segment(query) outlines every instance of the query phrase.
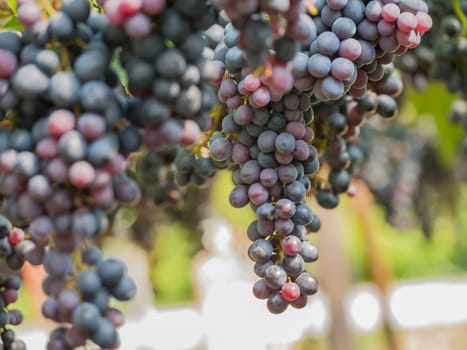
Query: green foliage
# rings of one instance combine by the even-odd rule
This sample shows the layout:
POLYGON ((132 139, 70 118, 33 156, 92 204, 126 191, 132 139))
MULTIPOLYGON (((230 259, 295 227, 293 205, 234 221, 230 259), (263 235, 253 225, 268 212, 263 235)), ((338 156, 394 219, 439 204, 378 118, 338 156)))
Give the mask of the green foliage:
POLYGON ((192 260, 194 253, 193 248, 193 244, 190 240, 190 232, 182 225, 178 223, 170 225, 157 227, 157 237, 154 245, 154 249, 151 254, 150 263, 151 268, 150 272, 150 276, 155 292, 156 297, 155 302, 160 305, 176 304, 184 302, 190 302, 193 298, 193 292, 191 280, 192 270, 192 260))
POLYGON ((0 30, 12 30, 19 31, 23 28, 22 24, 18 20, 16 10, 16 1, 9 0, 5 1, 0 1, 0 30))
POLYGON ((466 208, 467 204, 467 185, 464 184, 461 188, 460 202, 458 208, 458 214, 456 220, 453 224, 456 229, 456 236, 457 240, 454 249, 452 259, 453 263, 460 269, 467 272, 467 213, 464 208, 466 208))
MULTIPOLYGON (((465 273, 465 268, 454 262, 460 248, 458 244, 459 238, 456 225, 449 216, 441 216, 435 224, 433 237, 429 240, 425 238, 419 228, 408 230, 399 230, 392 227, 385 221, 383 209, 375 206, 368 214, 371 229, 375 230, 373 237, 379 250, 379 255, 388 262, 395 279, 408 279, 430 277, 437 277, 445 275, 457 275, 465 273)), ((344 203, 342 207, 345 213, 345 219, 348 223, 347 227, 349 234, 345 236, 346 240, 345 245, 352 267, 355 281, 369 281, 369 262, 367 258, 367 247, 364 235, 364 226, 353 215, 350 207, 344 203)), ((464 257, 467 251, 467 243, 462 248, 464 257)))
POLYGON ((9 8, 16 17, 17 14, 16 10, 17 6, 17 1, 15 0, 6 0, 6 2, 9 8))
POLYGON ((406 107, 404 111, 410 113, 414 118, 426 116, 430 118, 434 124, 438 142, 437 147, 441 159, 446 167, 452 168, 458 153, 459 147, 461 143, 463 135, 463 130, 459 126, 453 125, 448 122, 448 115, 450 107, 457 97, 455 95, 448 93, 443 84, 439 83, 431 83, 426 91, 422 92, 407 88, 407 93, 405 97, 405 101, 406 107))
POLYGON ((10 16, 6 18, 5 19, 5 24, 3 25, 2 26, 3 29, 8 30, 20 31, 21 30, 23 26, 22 25, 18 20, 16 16, 10 16))

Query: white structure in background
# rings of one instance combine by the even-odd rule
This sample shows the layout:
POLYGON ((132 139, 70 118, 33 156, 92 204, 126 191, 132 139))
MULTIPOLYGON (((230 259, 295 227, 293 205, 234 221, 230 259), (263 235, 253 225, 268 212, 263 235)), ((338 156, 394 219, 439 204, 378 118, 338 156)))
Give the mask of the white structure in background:
MULTIPOLYGON (((136 302, 145 305, 130 305, 128 320, 120 331, 122 343, 121 350, 189 350, 201 348, 208 350, 285 350, 290 348, 291 344, 303 337, 324 337, 328 331, 330 324, 329 307, 324 294, 320 292, 311 298, 308 306, 301 310, 291 308, 281 315, 271 315, 267 310, 265 300, 257 300, 252 294, 251 289, 256 277, 252 272, 252 266, 236 253, 230 227, 223 221, 211 219, 203 223, 205 256, 194 272, 200 304, 160 309, 148 304, 148 296, 143 293, 136 302)), ((392 324, 398 327, 406 329, 467 323, 467 304, 464 299, 467 294, 467 279, 447 281, 432 281, 413 283, 402 283, 395 285, 389 297, 392 324)), ((369 284, 361 284, 351 289, 345 302, 349 324, 356 333, 372 332, 381 326, 381 296, 377 288, 369 284)), ((46 344, 46 329, 19 328, 17 333, 31 349, 36 349, 38 344, 46 344)), ((138 254, 130 250, 128 262, 130 276, 144 279, 147 275, 140 267, 147 262, 143 258, 134 263, 138 254)), ((137 285, 147 285, 147 281, 137 281, 137 285)))
POLYGON ((354 286, 350 291, 345 301, 345 308, 347 311, 347 321, 353 332, 358 333, 367 333, 372 332, 379 328, 382 324, 383 320, 382 312, 381 308, 382 302, 381 296, 378 288, 370 284, 363 284, 358 286, 354 286))
POLYGON ((221 283, 227 283, 238 280, 243 280, 249 278, 248 268, 245 264, 236 254, 231 227, 227 225, 224 221, 213 219, 203 220, 202 225, 203 232, 202 242, 206 255, 202 262, 197 265, 194 273, 196 288, 201 296, 205 296, 211 286, 221 283))
POLYGON ((389 299, 391 314, 394 325, 400 328, 420 328, 442 326, 442 327, 451 325, 467 323, 467 304, 466 300, 467 292, 467 278, 453 280, 423 281, 399 284, 394 288, 390 294, 389 299))
POLYGON ((166 310, 160 310, 153 307, 148 307, 143 317, 137 320, 130 320, 120 329, 121 345, 121 349, 136 350, 170 350, 193 349, 202 343, 204 332, 199 311, 190 307, 186 307, 174 308, 166 310))

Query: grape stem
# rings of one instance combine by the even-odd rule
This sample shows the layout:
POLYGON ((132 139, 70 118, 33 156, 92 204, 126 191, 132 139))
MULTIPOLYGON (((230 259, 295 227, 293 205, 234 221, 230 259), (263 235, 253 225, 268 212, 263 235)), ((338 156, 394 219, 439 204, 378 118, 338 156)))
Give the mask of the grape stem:
POLYGON ((317 16, 319 12, 315 5, 315 0, 304 0, 303 2, 305 6, 309 13, 313 16, 317 16))
POLYGON ((49 16, 53 15, 56 11, 51 2, 52 1, 46 0, 41 0, 40 3, 41 6, 45 11, 47 15, 48 16, 49 16))
POLYGON ((70 289, 76 287, 76 280, 80 273, 86 269, 82 261, 81 252, 81 248, 77 248, 73 251, 72 255, 72 259, 74 264, 75 269, 72 275, 67 279, 66 283, 66 287, 70 289))
POLYGON ((210 131, 206 132, 206 133, 202 140, 197 144, 193 145, 190 151, 194 155, 201 156, 203 149, 208 148, 208 144, 211 137, 219 128, 222 122, 222 120, 227 114, 225 106, 220 105, 216 105, 210 112, 210 117, 214 120, 213 127, 210 131))
POLYGON ((455 13, 461 22, 462 24, 462 35, 463 37, 467 37, 467 17, 463 10, 461 6, 460 0, 453 0, 453 9, 455 13))

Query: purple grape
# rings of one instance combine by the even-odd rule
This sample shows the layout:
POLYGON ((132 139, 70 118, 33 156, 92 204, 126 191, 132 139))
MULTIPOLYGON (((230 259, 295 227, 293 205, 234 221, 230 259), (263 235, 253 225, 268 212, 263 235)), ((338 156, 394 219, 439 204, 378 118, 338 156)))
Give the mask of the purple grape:
POLYGON ((0 78, 9 78, 12 74, 16 72, 18 65, 18 63, 17 58, 15 54, 5 49, 0 49, 0 78))

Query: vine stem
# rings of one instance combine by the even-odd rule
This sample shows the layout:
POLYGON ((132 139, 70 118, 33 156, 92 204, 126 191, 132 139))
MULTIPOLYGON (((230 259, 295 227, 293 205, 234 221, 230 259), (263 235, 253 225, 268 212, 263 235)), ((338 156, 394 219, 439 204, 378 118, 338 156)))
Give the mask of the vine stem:
POLYGON ((467 17, 464 13, 461 6, 460 0, 453 0, 453 9, 457 17, 458 17, 462 24, 462 35, 463 37, 467 37, 467 17))

